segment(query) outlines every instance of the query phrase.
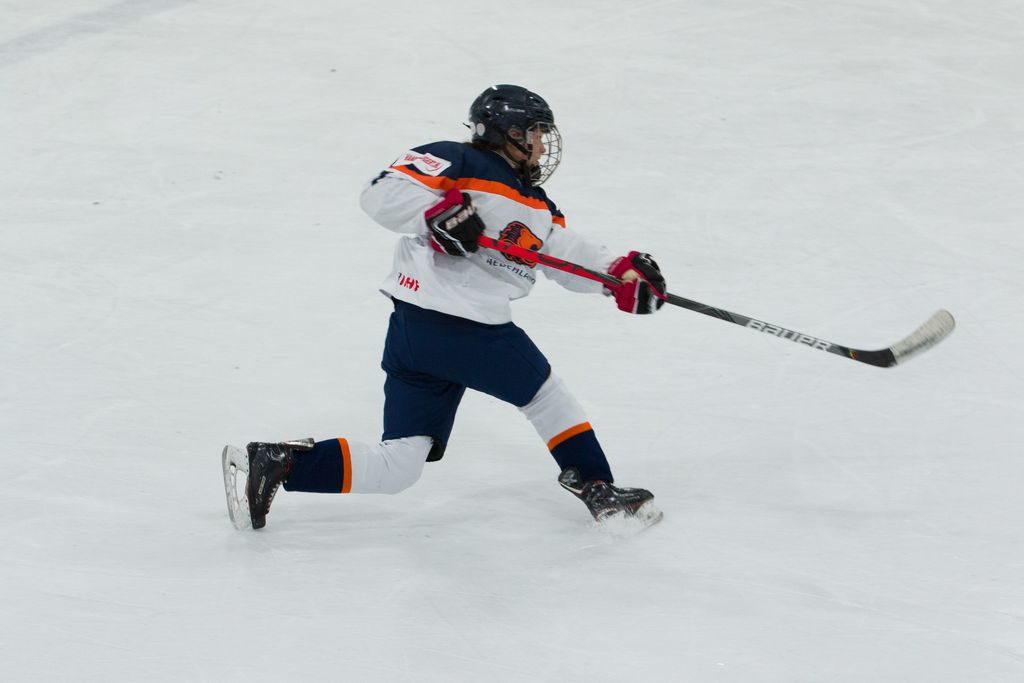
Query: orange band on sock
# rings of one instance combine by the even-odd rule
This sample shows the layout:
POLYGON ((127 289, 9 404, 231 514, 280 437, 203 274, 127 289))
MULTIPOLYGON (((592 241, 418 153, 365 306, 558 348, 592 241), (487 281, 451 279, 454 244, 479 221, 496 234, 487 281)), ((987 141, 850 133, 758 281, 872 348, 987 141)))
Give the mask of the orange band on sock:
POLYGON ((574 426, 560 433, 554 437, 548 442, 547 447, 552 450, 565 441, 581 433, 592 430, 592 427, 588 421, 574 426))
POLYGON ((343 480, 342 483, 341 493, 350 493, 351 489, 352 470, 351 469, 351 454, 347 440, 343 438, 337 438, 341 449, 342 457, 343 480))

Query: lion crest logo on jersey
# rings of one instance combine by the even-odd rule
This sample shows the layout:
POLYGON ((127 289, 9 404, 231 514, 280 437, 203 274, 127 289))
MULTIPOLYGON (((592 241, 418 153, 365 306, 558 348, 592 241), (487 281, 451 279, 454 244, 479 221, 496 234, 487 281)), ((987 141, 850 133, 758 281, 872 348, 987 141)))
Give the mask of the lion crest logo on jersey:
MULTIPOLYGON (((532 251, 539 251, 543 243, 526 225, 518 221, 513 221, 506 226, 499 234, 499 241, 511 243, 524 249, 532 251)), ((534 268, 536 264, 535 262, 529 262, 523 259, 504 253, 504 258, 512 262, 534 268)))

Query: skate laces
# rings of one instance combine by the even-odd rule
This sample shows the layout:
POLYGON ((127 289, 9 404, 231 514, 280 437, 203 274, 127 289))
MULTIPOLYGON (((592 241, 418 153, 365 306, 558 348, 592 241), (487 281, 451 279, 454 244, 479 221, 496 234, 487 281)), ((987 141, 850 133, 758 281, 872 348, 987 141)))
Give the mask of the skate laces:
POLYGON ((268 513, 270 508, 270 507, 278 489, 280 486, 283 480, 280 480, 272 486, 266 498, 265 508, 268 513))

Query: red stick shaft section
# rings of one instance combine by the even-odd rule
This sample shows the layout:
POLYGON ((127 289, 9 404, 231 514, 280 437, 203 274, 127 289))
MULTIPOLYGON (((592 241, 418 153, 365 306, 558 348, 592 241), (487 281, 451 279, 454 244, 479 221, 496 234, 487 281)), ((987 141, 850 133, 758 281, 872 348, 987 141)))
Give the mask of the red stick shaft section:
POLYGON ((566 261, 550 255, 526 249, 511 242, 495 240, 495 239, 482 235, 478 238, 478 245, 510 255, 531 263, 539 264, 599 282, 613 289, 622 284, 618 278, 586 268, 580 265, 566 261))

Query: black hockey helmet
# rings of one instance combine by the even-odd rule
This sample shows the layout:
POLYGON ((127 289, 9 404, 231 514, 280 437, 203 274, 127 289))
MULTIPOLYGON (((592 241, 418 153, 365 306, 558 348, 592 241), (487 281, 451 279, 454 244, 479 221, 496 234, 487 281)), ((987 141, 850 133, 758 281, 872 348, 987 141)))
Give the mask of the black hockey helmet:
POLYGON ((541 134, 541 141, 545 150, 536 165, 530 166, 524 162, 521 171, 523 181, 530 185, 540 185, 549 178, 559 164, 562 150, 561 138, 556 126, 551 108, 543 98, 521 86, 504 84, 492 86, 479 95, 470 106, 469 117, 473 142, 501 150, 509 143, 528 157, 532 151, 528 133, 541 134))

